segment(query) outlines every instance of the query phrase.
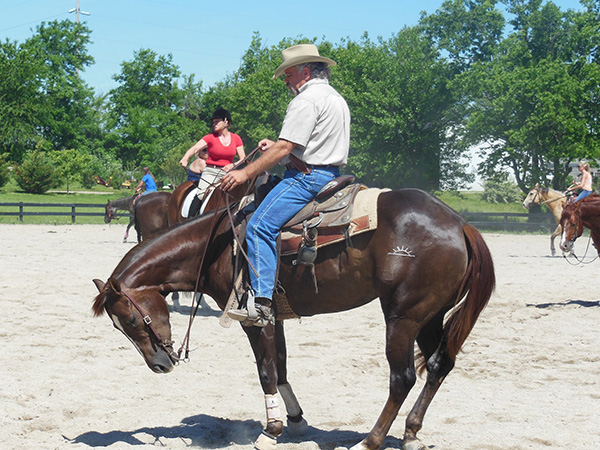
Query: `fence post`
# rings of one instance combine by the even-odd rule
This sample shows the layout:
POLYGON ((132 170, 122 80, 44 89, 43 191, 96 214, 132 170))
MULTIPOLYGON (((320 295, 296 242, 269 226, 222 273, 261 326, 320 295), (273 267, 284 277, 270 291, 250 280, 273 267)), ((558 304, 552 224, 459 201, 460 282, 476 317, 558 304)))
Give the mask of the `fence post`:
POLYGON ((24 214, 24 206, 23 202, 20 202, 19 207, 19 218, 20 222, 23 222, 24 214))
POLYGON ((72 223, 75 223, 76 221, 76 206, 73 204, 71 208, 71 213, 72 223))

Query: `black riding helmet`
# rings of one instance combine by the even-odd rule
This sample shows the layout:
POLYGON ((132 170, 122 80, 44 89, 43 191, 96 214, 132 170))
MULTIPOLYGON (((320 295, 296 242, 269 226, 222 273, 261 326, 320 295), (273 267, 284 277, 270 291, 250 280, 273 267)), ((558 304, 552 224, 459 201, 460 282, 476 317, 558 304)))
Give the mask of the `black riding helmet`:
POLYGON ((227 120, 230 125, 232 121, 231 118, 231 114, 226 109, 222 108, 217 108, 213 113, 211 117, 211 120, 218 119, 227 120))

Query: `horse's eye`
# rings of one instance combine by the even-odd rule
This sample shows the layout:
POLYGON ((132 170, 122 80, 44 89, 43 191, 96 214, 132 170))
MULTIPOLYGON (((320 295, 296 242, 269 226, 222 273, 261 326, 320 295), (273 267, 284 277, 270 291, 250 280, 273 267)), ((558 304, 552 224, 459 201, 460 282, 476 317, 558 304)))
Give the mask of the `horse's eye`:
POLYGON ((131 315, 133 316, 129 319, 128 324, 133 327, 135 327, 137 320, 135 315, 131 315))

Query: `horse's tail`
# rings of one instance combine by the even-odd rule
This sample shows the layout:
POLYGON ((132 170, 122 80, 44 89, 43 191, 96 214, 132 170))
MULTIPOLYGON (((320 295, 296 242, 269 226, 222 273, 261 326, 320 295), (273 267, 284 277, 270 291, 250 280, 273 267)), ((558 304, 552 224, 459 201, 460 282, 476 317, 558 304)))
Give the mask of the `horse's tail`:
POLYGON ((474 326, 480 314, 487 304, 495 288, 495 276, 494 267, 490 251, 479 231, 473 226, 466 224, 463 229, 469 254, 469 261, 466 273, 457 297, 458 304, 444 325, 444 333, 446 337, 446 343, 448 354, 452 360, 454 360, 474 326))

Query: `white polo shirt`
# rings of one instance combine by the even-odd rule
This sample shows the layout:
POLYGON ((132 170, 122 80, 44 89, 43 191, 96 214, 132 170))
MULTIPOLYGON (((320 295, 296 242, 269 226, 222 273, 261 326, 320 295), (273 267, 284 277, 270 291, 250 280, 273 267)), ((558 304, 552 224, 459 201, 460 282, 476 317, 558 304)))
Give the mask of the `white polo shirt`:
POLYGON ((298 158, 308 164, 315 165, 326 165, 343 166, 347 164, 350 141, 350 113, 346 102, 336 90, 330 86, 328 80, 322 79, 311 79, 300 88, 299 94, 289 103, 279 137, 297 145, 291 152, 298 158))

